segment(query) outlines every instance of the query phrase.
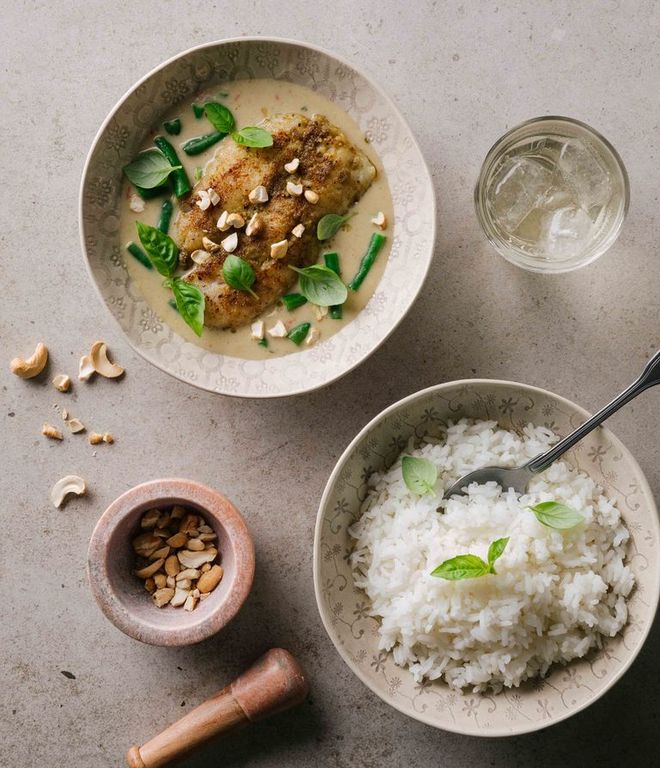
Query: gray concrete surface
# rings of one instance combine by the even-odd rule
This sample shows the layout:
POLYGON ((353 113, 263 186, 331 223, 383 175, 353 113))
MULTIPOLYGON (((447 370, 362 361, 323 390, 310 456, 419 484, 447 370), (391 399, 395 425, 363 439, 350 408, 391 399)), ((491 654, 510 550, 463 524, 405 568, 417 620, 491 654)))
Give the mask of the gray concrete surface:
MULTIPOLYGON (((2 3, 2 191, 0 337, 1 510, 0 765, 15 768, 108 768, 122 765, 124 752, 206 697, 267 647, 281 644, 300 656, 313 679, 311 699, 302 708, 211 746, 184 765, 188 768, 219 766, 447 767, 486 766, 626 766, 649 763, 655 749, 659 715, 658 627, 630 672, 605 698, 567 722, 531 736, 487 741, 440 732, 403 717, 371 694, 346 668, 324 633, 315 605, 311 576, 312 534, 319 496, 334 462, 357 430, 383 407, 420 387, 464 376, 505 377, 548 387, 593 410, 624 386, 660 341, 658 151, 660 6, 648 0, 622 2, 303 2, 57 2, 2 3), (191 44, 247 33, 289 36, 323 45, 362 65, 384 85, 410 121, 430 165, 437 189, 439 230, 435 263, 420 300, 389 342, 363 366, 329 389, 285 402, 243 402, 196 391, 155 370, 131 351, 95 295, 82 263, 77 232, 77 194, 83 160, 98 126, 120 95, 147 70, 191 44), (196 478, 223 490, 242 508, 254 535, 258 556, 257 581, 248 605, 226 632, 195 648, 176 650, 150 648, 126 638, 105 620, 90 595, 83 573, 87 542, 95 521, 112 498, 139 481, 169 474, 196 478), (597 127, 619 148, 630 174, 633 201, 621 239, 599 263, 576 273, 554 277, 527 274, 505 263, 484 243, 472 207, 472 186, 487 148, 507 127, 541 113, 570 114, 597 127), (120 384, 100 380, 63 399, 45 382, 26 384, 8 374, 7 360, 43 338, 52 350, 52 370, 74 370, 79 356, 95 337, 105 338, 129 373, 120 384), (55 445, 38 434, 55 401, 65 401, 82 420, 116 432, 117 444, 93 452, 82 440, 55 445), (91 495, 59 512, 46 499, 50 484, 65 472, 78 472, 89 480, 91 495)), ((612 427, 638 458, 654 489, 659 491, 660 392, 649 392, 614 419, 612 427)))

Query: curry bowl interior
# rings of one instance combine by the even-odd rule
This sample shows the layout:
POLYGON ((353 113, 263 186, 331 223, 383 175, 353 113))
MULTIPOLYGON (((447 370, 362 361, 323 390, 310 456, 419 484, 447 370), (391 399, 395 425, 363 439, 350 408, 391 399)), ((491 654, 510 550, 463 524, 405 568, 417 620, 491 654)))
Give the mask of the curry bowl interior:
POLYGON ((367 490, 366 480, 372 472, 389 468, 411 437, 418 440, 428 434, 438 436, 445 425, 465 417, 497 421, 502 427, 519 431, 529 422, 547 426, 564 436, 584 421, 588 413, 568 400, 541 389, 511 382, 477 380, 447 383, 416 393, 385 410, 363 429, 343 454, 328 481, 318 514, 314 551, 314 575, 317 601, 324 625, 341 656, 362 681, 390 705, 421 721, 440 728, 473 735, 498 736, 537 730, 570 716, 598 698, 624 673, 642 646, 653 622, 660 590, 659 544, 660 534, 655 503, 643 473, 630 453, 611 432, 602 428, 593 432, 566 456, 567 462, 591 475, 617 503, 631 534, 627 558, 638 584, 628 600, 629 621, 621 635, 607 640, 602 649, 564 667, 554 666, 544 680, 531 681, 497 695, 458 693, 439 680, 418 685, 407 670, 394 664, 391 655, 378 649, 377 620, 368 616, 369 598, 354 586, 349 557, 353 545, 347 528, 358 518, 367 490))
POLYGON ((131 88, 106 119, 91 148, 83 175, 80 199, 80 228, 82 245, 90 276, 101 298, 134 348, 150 362, 179 379, 205 389, 234 396, 277 397, 312 390, 330 383, 355 367, 386 339, 407 312, 421 288, 431 262, 435 229, 435 200, 430 175, 412 133, 390 100, 364 75, 349 64, 324 51, 293 41, 248 38, 206 44, 185 52, 164 63, 131 88), (311 88, 337 104, 357 123, 377 153, 385 169, 393 199, 395 234, 385 271, 371 299, 353 321, 315 347, 283 357, 249 361, 209 351, 183 340, 149 306, 126 268, 125 243, 119 242, 119 219, 122 185, 122 167, 132 159, 171 107, 201 91, 228 81, 255 78, 281 79, 311 88))

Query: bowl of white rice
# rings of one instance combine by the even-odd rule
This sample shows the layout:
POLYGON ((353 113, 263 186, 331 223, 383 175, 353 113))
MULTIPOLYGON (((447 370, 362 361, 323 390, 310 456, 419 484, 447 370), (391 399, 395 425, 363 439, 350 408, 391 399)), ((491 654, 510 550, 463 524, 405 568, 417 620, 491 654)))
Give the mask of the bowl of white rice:
POLYGON ((628 669, 646 639, 656 612, 660 590, 660 531, 656 506, 647 482, 635 459, 611 432, 600 428, 531 482, 523 496, 492 483, 470 486, 465 495, 442 502, 443 490, 471 470, 488 465, 517 466, 538 455, 585 420, 589 414, 572 402, 542 389, 507 381, 473 380, 442 384, 419 392, 389 407, 364 427, 342 455, 327 484, 319 510, 314 543, 314 577, 317 602, 326 630, 341 656, 360 679, 388 704, 429 725, 465 734, 498 737, 537 730, 567 718, 603 695, 628 669), (409 468, 423 468, 423 483, 415 482, 409 468))

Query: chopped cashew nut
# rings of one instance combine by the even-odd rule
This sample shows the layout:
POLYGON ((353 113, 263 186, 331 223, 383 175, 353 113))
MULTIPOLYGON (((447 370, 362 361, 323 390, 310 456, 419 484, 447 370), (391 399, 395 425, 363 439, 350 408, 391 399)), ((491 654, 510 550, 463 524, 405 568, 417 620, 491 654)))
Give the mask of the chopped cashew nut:
POLYGON ((319 199, 319 195, 315 192, 311 190, 307 189, 304 193, 305 199, 312 204, 318 203, 319 199))
POLYGON ((241 214, 237 213, 232 213, 228 216, 227 223, 231 226, 237 229, 242 228, 245 224, 245 220, 241 214))
POLYGON ((209 194, 207 190, 198 190, 199 200, 195 203, 202 211, 207 210, 211 205, 211 200, 209 194))
POLYGON ((262 340, 264 337, 264 323, 261 319, 251 324, 251 337, 256 340, 262 340))
POLYGON ((308 333, 304 343, 309 346, 313 345, 320 337, 320 332, 318 328, 312 327, 308 333))
POLYGON ((191 259, 194 263, 198 264, 202 264, 206 262, 210 258, 210 254, 207 250, 198 249, 193 251, 191 255, 191 259))
POLYGON ((103 442, 103 435, 93 432, 89 434, 88 441, 91 445, 95 445, 99 444, 103 442))
POLYGON ((269 198, 268 193, 266 187, 262 185, 257 185, 249 194, 249 198, 250 202, 255 203, 263 203, 267 202, 269 198))
POLYGON ((131 192, 129 199, 129 207, 131 211, 138 213, 142 213, 145 209, 145 202, 136 192, 131 192))
POLYGON ((292 234, 297 238, 301 238, 304 232, 305 228, 306 227, 302 224, 297 224, 292 230, 292 234))
POLYGON ((80 358, 79 368, 79 372, 78 379, 84 381, 89 380, 95 372, 93 364, 89 355, 85 355, 80 358))
POLYGON ((210 188, 207 190, 210 201, 213 206, 215 206, 220 202, 220 198, 216 191, 212 188, 210 188))
POLYGON ((124 373, 124 368, 115 363, 110 362, 107 353, 108 352, 106 343, 102 341, 95 341, 92 345, 89 356, 95 371, 104 377, 109 378, 116 378, 120 376, 124 373))
POLYGON ((103 442, 107 443, 108 444, 113 444, 114 442, 114 438, 112 434, 112 433, 107 432, 103 434, 103 442))
POLYGON ((229 213, 225 209, 222 213, 218 219, 216 225, 219 230, 224 231, 228 230, 232 226, 228 222, 229 213))
POLYGON ((274 338, 283 338, 287 336, 288 331, 282 320, 278 320, 276 324, 267 331, 270 336, 274 338))
POLYGON ((46 365, 48 358, 48 350, 46 346, 40 342, 31 356, 25 359, 17 357, 11 360, 10 365, 10 369, 13 374, 25 379, 33 378, 42 372, 46 365))
POLYGON ((245 231, 246 235, 251 236, 258 233, 261 228, 261 225, 257 213, 254 213, 250 219, 246 227, 245 231))
POLYGON ((85 431, 85 427, 80 420, 74 417, 65 421, 71 432, 75 434, 80 432, 85 431))
POLYGON ((236 249, 238 245, 238 236, 236 232, 234 232, 220 242, 222 246, 227 253, 233 253, 236 249))
POLYGON ((285 170, 289 173, 294 173, 298 168, 300 163, 299 158, 295 157, 289 162, 284 165, 285 170))
POLYGON ((218 552, 213 548, 203 551, 178 550, 177 557, 180 563, 186 568, 194 568, 196 569, 206 562, 212 562, 215 558, 218 552))
POLYGON ((62 505, 67 495, 74 494, 79 496, 84 494, 86 490, 86 486, 85 481, 80 476, 70 475, 62 478, 55 483, 51 490, 50 495, 51 501, 57 509, 62 505))
POLYGON ((271 258, 276 259, 283 258, 286 254, 288 250, 288 240, 283 240, 275 243, 271 244, 270 249, 270 254, 271 258))
POLYGON ((328 314, 328 307, 324 306, 315 305, 314 310, 317 321, 322 321, 328 314))
POLYGON ((58 374, 52 379, 52 383, 55 388, 59 391, 65 393, 69 391, 71 387, 71 380, 69 376, 65 374, 58 374))
POLYGON ((202 245, 205 250, 211 253, 218 251, 220 248, 219 244, 213 241, 205 235, 202 239, 202 245))
POLYGON ((371 220, 372 223, 377 226, 381 229, 385 229, 387 226, 387 221, 385 215, 382 211, 379 211, 371 220))
POLYGON ((44 423, 41 430, 43 435, 49 438, 59 440, 63 440, 63 435, 61 431, 52 425, 48 423, 44 423))
POLYGON ((286 188, 287 193, 294 196, 298 196, 302 195, 303 191, 303 187, 301 183, 296 184, 290 181, 287 181, 286 188))

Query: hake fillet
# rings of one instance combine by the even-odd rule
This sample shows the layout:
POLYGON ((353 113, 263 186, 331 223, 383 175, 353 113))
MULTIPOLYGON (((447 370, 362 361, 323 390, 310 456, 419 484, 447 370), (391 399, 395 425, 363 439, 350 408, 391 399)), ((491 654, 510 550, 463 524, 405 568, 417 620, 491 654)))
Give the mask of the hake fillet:
POLYGON ((175 222, 173 235, 185 255, 201 248, 203 236, 219 244, 232 230, 221 232, 217 227, 217 220, 223 211, 240 213, 247 223, 256 212, 261 227, 253 236, 246 236, 244 228, 238 230, 238 246, 234 253, 251 264, 257 279, 252 287, 258 298, 228 286, 223 279, 222 266, 227 255, 221 248, 202 264, 197 265, 183 278, 203 291, 206 302, 205 325, 209 327, 237 328, 251 321, 295 285, 297 275, 289 266, 305 267, 317 261, 321 244, 316 239, 316 225, 321 217, 329 213, 344 214, 366 192, 376 175, 376 169, 363 152, 356 148, 341 131, 321 115, 286 114, 273 117, 259 124, 273 134, 273 146, 269 148, 246 148, 228 138, 223 141, 189 196, 183 200, 175 222), (318 204, 309 203, 303 195, 291 195, 286 189, 287 181, 299 182, 319 195, 318 204), (197 205, 198 191, 214 188, 221 201, 203 212, 197 205), (270 198, 266 204, 251 203, 247 196, 258 184, 266 187, 270 198), (289 241, 288 253, 281 259, 271 259, 270 245, 283 240, 289 241), (295 174, 288 173, 283 166, 297 156, 301 162, 295 174), (293 228, 301 223, 306 227, 300 239, 291 234, 293 228))

